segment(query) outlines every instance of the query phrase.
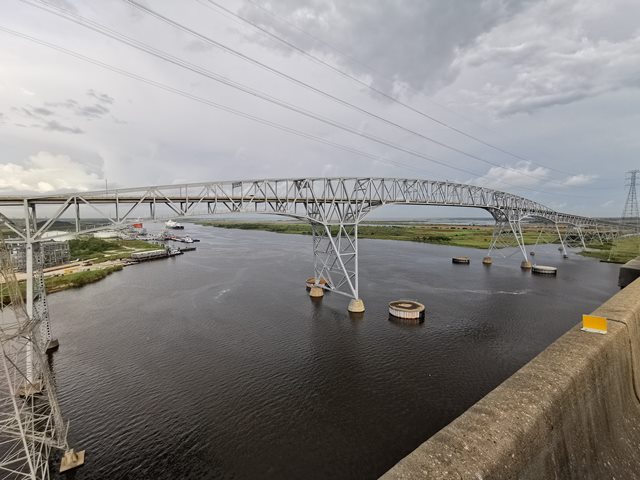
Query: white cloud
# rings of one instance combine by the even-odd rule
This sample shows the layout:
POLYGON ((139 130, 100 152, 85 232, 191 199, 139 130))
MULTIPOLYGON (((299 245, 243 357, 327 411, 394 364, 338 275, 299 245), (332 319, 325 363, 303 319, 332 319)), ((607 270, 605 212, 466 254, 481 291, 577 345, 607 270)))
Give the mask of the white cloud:
POLYGON ((584 186, 593 183, 598 176, 596 175, 581 174, 577 174, 567 178, 567 179, 562 182, 564 186, 574 187, 577 186, 584 186))
POLYGON ((33 96, 36 95, 35 92, 33 92, 23 87, 20 87, 20 91, 25 95, 29 96, 33 96))
POLYGON ((85 191, 95 188, 99 188, 103 182, 98 175, 87 171, 84 165, 73 160, 68 155, 57 155, 46 151, 42 151, 34 155, 30 156, 28 161, 23 165, 12 163, 0 164, 0 190, 6 190, 24 192, 35 192, 44 193, 63 190, 72 191, 85 191))
POLYGON ((492 188, 499 188, 527 187, 536 186, 547 180, 550 174, 549 170, 543 167, 532 167, 529 162, 519 162, 516 166, 491 167, 486 174, 468 182, 474 184, 492 188))

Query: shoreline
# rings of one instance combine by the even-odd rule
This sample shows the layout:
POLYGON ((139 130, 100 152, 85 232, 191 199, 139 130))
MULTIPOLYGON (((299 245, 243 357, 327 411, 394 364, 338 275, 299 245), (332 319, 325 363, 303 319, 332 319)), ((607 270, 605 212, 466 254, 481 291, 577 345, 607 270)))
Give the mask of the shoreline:
MULTIPOLYGON (((421 224, 414 222, 386 222, 360 224, 358 231, 358 239, 372 239, 409 241, 419 243, 480 249, 488 249, 493 235, 493 225, 428 223, 421 224)), ((310 224, 298 222, 255 222, 233 221, 207 221, 194 222, 199 225, 218 228, 265 231, 274 233, 304 235, 311 235, 310 224)), ((640 254, 640 239, 625 239, 618 245, 603 248, 599 245, 590 245, 588 250, 577 253, 583 256, 595 258, 608 263, 623 264, 640 254)), ((539 243, 540 231, 539 227, 523 225, 523 239, 525 245, 530 246, 544 243, 539 243)))

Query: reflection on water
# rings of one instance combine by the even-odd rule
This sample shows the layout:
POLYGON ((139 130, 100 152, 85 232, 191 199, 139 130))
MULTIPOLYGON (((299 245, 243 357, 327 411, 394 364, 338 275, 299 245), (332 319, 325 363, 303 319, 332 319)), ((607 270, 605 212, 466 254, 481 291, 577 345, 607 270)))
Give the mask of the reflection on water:
POLYGON ((361 293, 367 308, 361 319, 348 316, 346 298, 328 293, 320 302, 309 299, 303 283, 313 273, 310 237, 188 226, 189 233, 202 240, 197 251, 175 258, 129 267, 96 284, 50 296, 54 333, 62 344, 53 357, 63 415, 71 421, 70 441, 74 447, 87 449, 86 465, 75 473, 76 479, 376 478, 548 345, 616 290, 617 267, 576 256, 563 261, 553 247, 536 253, 537 262, 561 266, 557 278, 536 277, 519 269, 519 258, 495 259, 491 268, 481 265, 483 251, 401 242, 366 240, 360 242, 361 293), (414 299, 426 304, 426 321, 418 326, 388 321, 387 302, 403 298, 414 299), (471 265, 452 265, 451 256, 470 255, 471 265))

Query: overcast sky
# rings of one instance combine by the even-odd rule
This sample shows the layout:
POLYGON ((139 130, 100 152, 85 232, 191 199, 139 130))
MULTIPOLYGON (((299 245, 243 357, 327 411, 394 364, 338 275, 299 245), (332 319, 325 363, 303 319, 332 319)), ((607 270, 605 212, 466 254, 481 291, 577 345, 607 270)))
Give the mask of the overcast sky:
POLYGON ((492 187, 525 196, 560 210, 588 215, 620 215, 625 201, 624 173, 640 166, 640 5, 637 0, 385 0, 214 0, 217 4, 287 41, 282 43, 206 0, 163 1, 145 0, 143 5, 188 29, 244 54, 244 58, 167 23, 121 0, 47 0, 61 10, 143 42, 204 75, 150 55, 20 0, 4 0, 0 27, 33 37, 175 90, 168 91, 0 30, 0 194, 93 189, 132 186, 216 180, 316 176, 386 176, 452 180, 492 187), (212 80, 216 75, 347 128, 348 132, 212 80), (205 102, 219 104, 315 137, 304 138, 213 107, 205 102), (385 146, 355 133, 380 139, 416 154, 385 146), (410 106, 414 111, 367 88, 365 84, 410 106), (274 73, 273 69, 312 87, 315 91, 274 73), (293 48, 306 51, 339 72, 293 48), (321 140, 351 148, 349 152, 321 140))

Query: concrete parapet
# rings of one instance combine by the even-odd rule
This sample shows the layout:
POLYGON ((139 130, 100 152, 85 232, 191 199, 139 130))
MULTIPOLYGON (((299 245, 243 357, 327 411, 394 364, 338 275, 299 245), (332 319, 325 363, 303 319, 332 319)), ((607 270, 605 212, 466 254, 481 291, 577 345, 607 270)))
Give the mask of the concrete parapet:
POLYGON ((384 480, 409 479, 582 479, 640 479, 640 356, 640 278, 606 302, 593 313, 609 318, 609 333, 604 335, 581 332, 579 325, 575 327, 459 417, 420 446, 383 476, 384 480))
POLYGON ((638 257, 632 260, 631 260, 621 267, 620 267, 618 284, 622 289, 640 277, 640 257, 638 257))

